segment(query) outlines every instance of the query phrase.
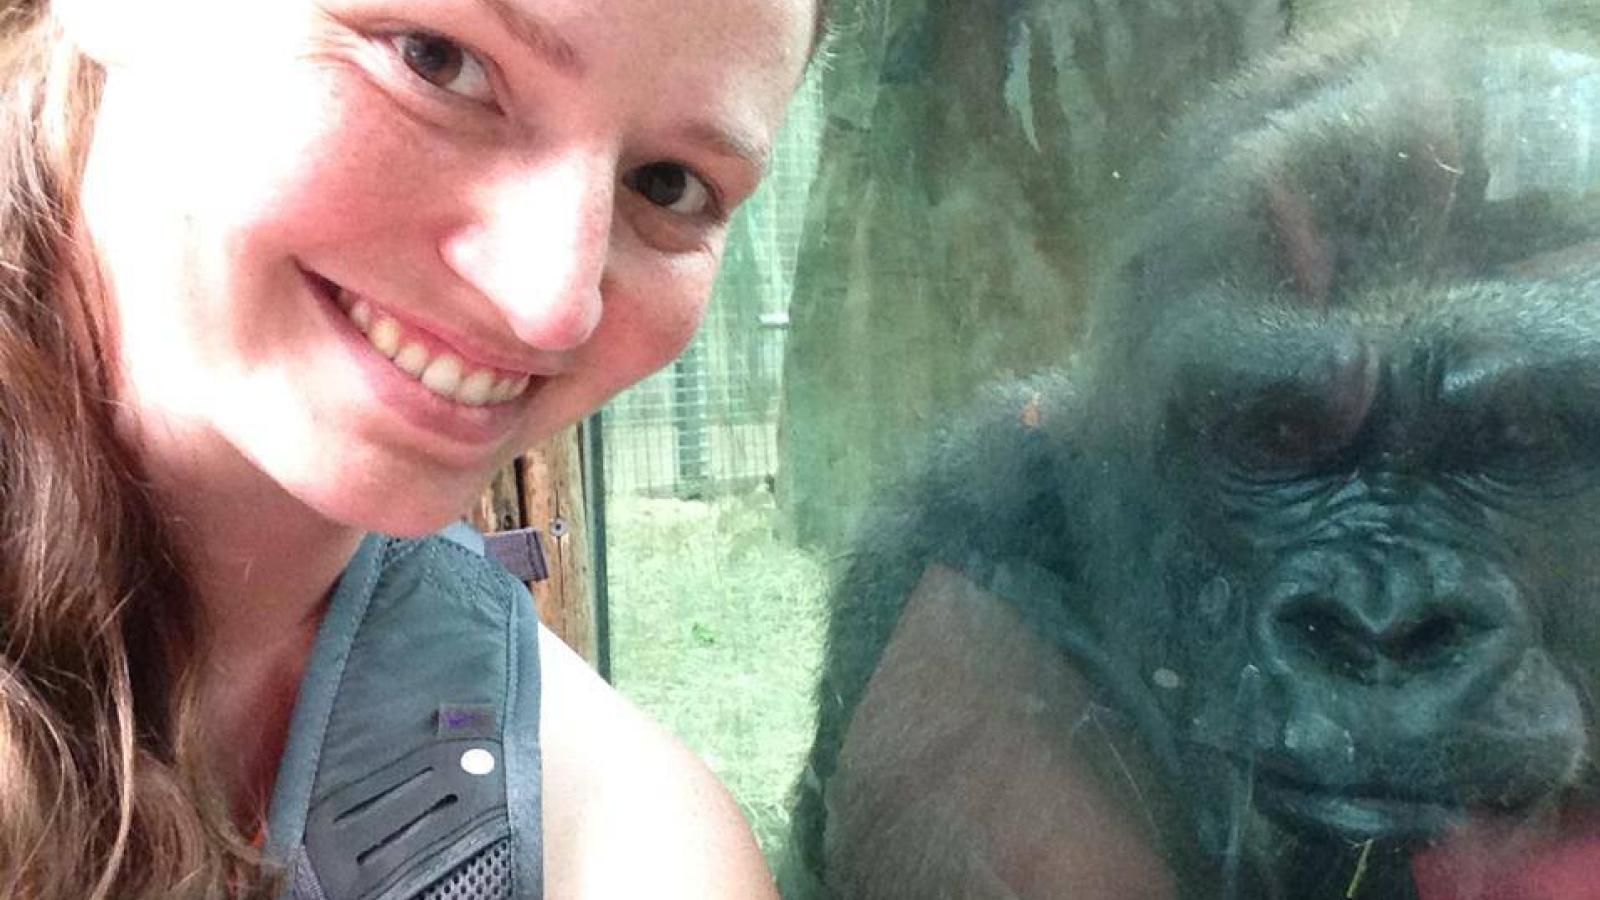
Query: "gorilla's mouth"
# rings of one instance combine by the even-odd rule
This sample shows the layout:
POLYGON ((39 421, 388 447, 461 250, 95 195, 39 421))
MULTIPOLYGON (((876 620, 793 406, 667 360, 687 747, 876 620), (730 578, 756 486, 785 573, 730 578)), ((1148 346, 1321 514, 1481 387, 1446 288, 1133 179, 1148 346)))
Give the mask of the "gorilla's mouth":
POLYGON ((1309 784, 1269 775, 1260 775, 1255 788, 1257 801, 1263 811, 1295 829, 1329 832, 1354 840, 1424 838, 1440 834, 1461 824, 1467 818, 1466 810, 1456 803, 1424 798, 1395 789, 1373 787, 1348 789, 1309 784))

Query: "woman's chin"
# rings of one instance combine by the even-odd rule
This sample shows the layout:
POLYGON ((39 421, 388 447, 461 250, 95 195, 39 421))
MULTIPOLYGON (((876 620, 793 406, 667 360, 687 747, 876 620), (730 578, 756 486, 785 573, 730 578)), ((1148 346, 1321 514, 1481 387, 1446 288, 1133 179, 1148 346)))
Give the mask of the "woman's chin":
POLYGON ((420 537, 436 532, 465 515, 479 492, 475 489, 448 491, 437 481, 424 482, 397 482, 382 490, 354 492, 347 490, 296 492, 302 502, 329 521, 350 528, 406 538, 420 537))

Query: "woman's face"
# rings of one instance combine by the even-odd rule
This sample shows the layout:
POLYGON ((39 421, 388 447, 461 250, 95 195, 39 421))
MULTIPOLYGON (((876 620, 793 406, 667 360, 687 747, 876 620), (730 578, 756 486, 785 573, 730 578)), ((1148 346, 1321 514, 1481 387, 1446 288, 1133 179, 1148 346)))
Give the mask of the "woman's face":
POLYGON ((429 530, 461 512, 495 468, 671 359, 689 338, 706 303, 730 211, 753 190, 808 51, 812 0, 171 0, 173 28, 148 12, 134 34, 91 42, 109 71, 84 186, 85 220, 107 276, 120 348, 123 398, 140 430, 157 429, 184 454, 237 453, 316 512, 341 522, 405 534, 429 530))

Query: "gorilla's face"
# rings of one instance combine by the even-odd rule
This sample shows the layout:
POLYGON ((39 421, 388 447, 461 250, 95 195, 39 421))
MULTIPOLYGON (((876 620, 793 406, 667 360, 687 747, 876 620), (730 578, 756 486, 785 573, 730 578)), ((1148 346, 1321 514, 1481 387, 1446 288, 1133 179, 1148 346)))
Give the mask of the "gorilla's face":
POLYGON ((1144 343, 1143 371, 1164 383, 1150 395, 1164 398, 1150 456, 1109 452, 1108 465, 1151 467, 1109 481, 1139 488, 1135 496, 1098 495, 1088 502, 1124 511, 1122 528, 1104 530, 1101 557, 1123 562, 1098 566, 1107 638, 1133 664, 1170 725, 1184 787, 1206 798, 1192 804, 1215 835, 1236 827, 1241 808, 1288 829, 1354 840, 1428 838, 1470 818, 1524 817, 1549 808, 1581 776, 1589 745, 1586 710, 1600 634, 1594 614, 1600 557, 1600 323, 1586 270, 1453 284, 1414 282, 1350 297, 1344 307, 1314 310, 1175 300, 1144 343), (1141 547, 1141 563, 1127 566, 1129 544, 1141 547), (1124 601, 1142 594, 1143 616, 1124 601))
POLYGON ((1182 398, 1170 407, 1162 477, 1173 521, 1186 522, 1189 570, 1171 582, 1191 595, 1171 598, 1171 641, 1140 642, 1159 651, 1141 665, 1176 724, 1180 743, 1215 766, 1251 773, 1254 807, 1279 820, 1360 839, 1436 833, 1466 814, 1523 814, 1574 781, 1587 750, 1587 726, 1574 677, 1584 675, 1597 643, 1582 611, 1594 608, 1595 556, 1575 535, 1594 535, 1600 482, 1600 364, 1587 327, 1534 337, 1511 331, 1466 345, 1446 323, 1415 318, 1386 334, 1366 323, 1319 319, 1297 332, 1278 326, 1241 344, 1259 350, 1182 368, 1182 398))
POLYGON ((1197 816, 1225 832, 1246 808, 1285 828, 1349 839, 1431 837, 1466 819, 1522 817, 1553 806, 1584 772, 1600 633, 1600 310, 1600 197, 1572 125, 1595 119, 1573 79, 1600 77, 1600 61, 1549 47, 1458 45, 1448 33, 1352 53, 1352 71, 1333 87, 1312 82, 1229 98, 1249 115, 1206 117, 1174 154, 1205 159, 1148 200, 1138 243, 1112 265, 1115 288, 1100 300, 1101 340, 1110 345, 1082 368, 1101 464, 1123 473, 1080 488, 1082 504, 1118 526, 1092 528, 1099 626, 1162 710, 1197 816), (1536 179, 1513 163, 1532 148, 1545 165, 1536 179), (1417 77, 1416 55, 1432 60, 1417 77))

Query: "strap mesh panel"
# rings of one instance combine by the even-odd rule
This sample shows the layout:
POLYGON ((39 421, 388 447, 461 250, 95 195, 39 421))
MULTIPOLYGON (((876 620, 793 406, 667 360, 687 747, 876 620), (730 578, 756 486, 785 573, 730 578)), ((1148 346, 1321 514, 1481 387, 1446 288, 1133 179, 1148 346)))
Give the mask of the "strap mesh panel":
POLYGON ((494 843, 441 878, 419 896, 417 900, 509 900, 512 895, 511 856, 510 842, 508 838, 494 843))

